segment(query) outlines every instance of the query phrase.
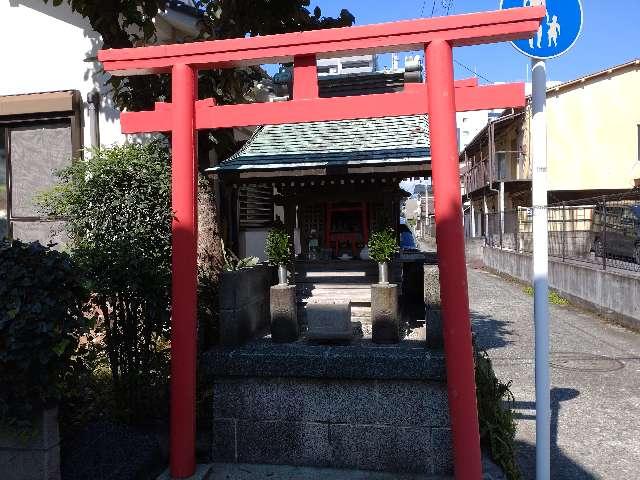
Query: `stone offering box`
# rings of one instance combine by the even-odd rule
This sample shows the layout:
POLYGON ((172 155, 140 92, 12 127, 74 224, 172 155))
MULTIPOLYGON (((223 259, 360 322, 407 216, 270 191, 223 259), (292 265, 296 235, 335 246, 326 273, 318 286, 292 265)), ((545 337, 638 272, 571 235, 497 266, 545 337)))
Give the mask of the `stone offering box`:
POLYGON ((340 468, 450 476, 452 472, 452 450, 444 355, 425 348, 424 342, 410 341, 382 346, 366 341, 351 345, 314 345, 303 341, 276 345, 266 338, 235 348, 219 347, 204 353, 200 364, 213 391, 213 427, 211 462, 261 463, 340 468))

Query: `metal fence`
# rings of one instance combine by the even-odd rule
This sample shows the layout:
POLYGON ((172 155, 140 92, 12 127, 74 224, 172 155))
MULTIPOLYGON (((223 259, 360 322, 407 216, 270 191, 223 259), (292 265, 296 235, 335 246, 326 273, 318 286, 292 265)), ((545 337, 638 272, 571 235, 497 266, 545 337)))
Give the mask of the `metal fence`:
MULTIPOLYGON (((640 188, 624 194, 598 197, 550 205, 547 210, 548 222, 549 256, 568 262, 588 263, 603 269, 612 268, 640 272, 640 188)), ((532 209, 520 207, 516 210, 492 213, 482 216, 482 226, 476 225, 476 230, 484 233, 486 245, 502 249, 532 254, 533 241, 532 234, 532 209)))

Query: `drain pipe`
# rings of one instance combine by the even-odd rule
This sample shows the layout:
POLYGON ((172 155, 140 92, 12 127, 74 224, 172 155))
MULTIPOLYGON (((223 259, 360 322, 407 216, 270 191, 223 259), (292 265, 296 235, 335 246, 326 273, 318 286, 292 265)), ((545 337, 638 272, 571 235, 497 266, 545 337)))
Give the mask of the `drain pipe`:
POLYGON ((100 101, 100 93, 95 89, 87 93, 87 101, 89 121, 90 133, 91 148, 100 148, 100 127, 99 123, 100 101))
MULTIPOLYGON (((488 133, 489 175, 489 181, 488 190, 497 193, 499 197, 500 221, 500 247, 502 248, 503 239, 502 241, 504 223, 503 218, 504 214, 503 210, 504 194, 503 188, 504 186, 502 182, 500 190, 492 188, 493 182, 493 166, 495 159, 495 126, 492 119, 488 126, 488 133)), ((488 230, 485 234, 489 234, 488 230)))

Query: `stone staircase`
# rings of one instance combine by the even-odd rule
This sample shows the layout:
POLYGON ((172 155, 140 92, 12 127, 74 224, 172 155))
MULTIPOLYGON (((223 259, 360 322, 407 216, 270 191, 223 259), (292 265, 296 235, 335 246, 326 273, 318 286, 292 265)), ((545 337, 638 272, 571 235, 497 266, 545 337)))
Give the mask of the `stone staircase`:
MULTIPOLYGON (((378 265, 372 261, 352 260, 344 261, 336 260, 324 262, 296 262, 295 278, 297 301, 300 313, 304 315, 304 307, 311 302, 317 302, 341 300, 351 300, 352 322, 370 323, 371 315, 371 284, 378 282, 378 265)), ((400 281, 400 273, 398 268, 392 268, 390 274, 390 280, 394 282, 400 281)))

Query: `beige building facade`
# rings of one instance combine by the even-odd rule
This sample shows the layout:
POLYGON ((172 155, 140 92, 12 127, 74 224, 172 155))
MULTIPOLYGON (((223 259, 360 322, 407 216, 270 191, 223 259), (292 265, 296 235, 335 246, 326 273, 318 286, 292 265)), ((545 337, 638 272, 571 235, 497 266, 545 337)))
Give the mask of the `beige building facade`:
MULTIPOLYGON (((547 92, 548 202, 553 203, 627 191, 640 184, 640 75, 640 58, 630 62, 550 88, 547 92)), ((503 116, 488 124, 460 154, 462 190, 467 207, 465 211, 465 225, 469 236, 484 236, 487 230, 496 231, 489 223, 499 221, 503 232, 509 219, 499 213, 531 206, 531 185, 532 159, 529 153, 531 110, 529 105, 523 109, 506 111, 503 116)))

